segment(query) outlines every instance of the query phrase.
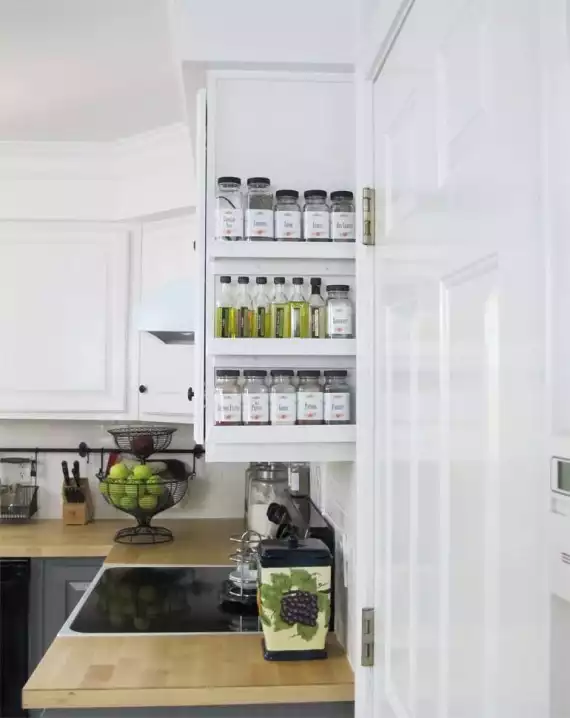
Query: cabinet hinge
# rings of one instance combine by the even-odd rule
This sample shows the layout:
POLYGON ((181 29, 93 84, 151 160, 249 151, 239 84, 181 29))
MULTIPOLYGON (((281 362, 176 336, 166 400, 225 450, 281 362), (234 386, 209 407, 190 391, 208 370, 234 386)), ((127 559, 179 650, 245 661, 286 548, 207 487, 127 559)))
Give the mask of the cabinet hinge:
POLYGON ((363 244, 369 246, 375 245, 375 188, 365 187, 362 193, 362 210, 363 244))
POLYGON ((372 608, 364 608, 362 611, 362 637, 361 660, 361 665, 367 667, 374 665, 375 619, 375 610, 372 608))

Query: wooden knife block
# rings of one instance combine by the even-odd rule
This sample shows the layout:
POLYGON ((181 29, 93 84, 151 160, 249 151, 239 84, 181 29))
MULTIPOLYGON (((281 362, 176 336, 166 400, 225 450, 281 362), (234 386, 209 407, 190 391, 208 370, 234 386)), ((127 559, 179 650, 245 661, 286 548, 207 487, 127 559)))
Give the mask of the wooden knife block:
POLYGON ((81 503, 68 502, 66 498, 65 484, 62 485, 62 518, 65 525, 84 525, 94 520, 94 507, 88 479, 84 478, 79 478, 80 488, 85 500, 81 503))

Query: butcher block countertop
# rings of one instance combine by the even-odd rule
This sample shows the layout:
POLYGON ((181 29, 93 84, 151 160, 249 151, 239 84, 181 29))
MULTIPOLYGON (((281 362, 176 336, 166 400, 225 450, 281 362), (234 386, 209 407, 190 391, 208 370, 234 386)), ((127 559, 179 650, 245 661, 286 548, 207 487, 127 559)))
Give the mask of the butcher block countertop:
MULTIPOLYGON (((353 701, 355 696, 353 674, 344 651, 333 636, 329 636, 329 658, 323 661, 269 662, 263 659, 260 635, 245 634, 177 636, 62 636, 56 638, 24 688, 23 701, 27 709, 76 708, 160 707, 353 701)), ((162 522, 174 532, 174 543, 154 546, 125 546, 112 543, 115 531, 126 525, 125 521, 98 521, 83 527, 66 527, 59 521, 37 521, 21 526, 0 526, 0 557, 56 557, 106 556, 106 564, 150 564, 227 565, 229 553, 237 548, 229 540, 229 535, 241 532, 243 521, 234 519, 187 519, 162 522)))
POLYGON ((352 701, 354 697, 353 674, 343 651, 331 636, 328 659, 303 662, 268 662, 263 659, 260 635, 236 634, 232 635, 100 637, 59 637, 53 643, 25 687, 23 694, 26 709, 63 708, 159 707, 352 701))

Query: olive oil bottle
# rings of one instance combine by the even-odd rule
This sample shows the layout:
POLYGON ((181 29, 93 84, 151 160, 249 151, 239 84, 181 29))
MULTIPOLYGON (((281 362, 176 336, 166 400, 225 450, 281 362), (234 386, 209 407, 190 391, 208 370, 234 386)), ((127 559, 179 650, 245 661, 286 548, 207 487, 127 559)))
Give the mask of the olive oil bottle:
POLYGON ((231 280, 231 276, 221 276, 219 294, 216 300, 215 319, 215 336, 219 338, 230 338, 233 336, 234 316, 234 306, 232 294, 231 280))
POLYGON ((309 338, 309 305, 304 296, 302 290, 304 282, 303 277, 294 277, 292 281, 293 285, 293 293, 289 302, 288 310, 289 316, 290 336, 293 338, 309 338))
POLYGON ((321 278, 310 278, 311 290, 311 294, 309 300, 309 334, 310 338, 326 338, 326 305, 321 295, 321 278))
POLYGON ((233 311, 233 338, 250 338, 252 335, 253 309, 248 287, 249 283, 249 277, 241 276, 238 279, 238 289, 233 311))
POLYGON ((284 291, 285 277, 274 277, 274 290, 270 307, 270 336, 274 338, 286 338, 290 337, 289 311, 289 303, 284 291))
POLYGON ((259 338, 266 338, 270 336, 270 302, 268 294, 266 290, 267 281, 267 277, 256 277, 256 285, 253 296, 253 336, 259 338))

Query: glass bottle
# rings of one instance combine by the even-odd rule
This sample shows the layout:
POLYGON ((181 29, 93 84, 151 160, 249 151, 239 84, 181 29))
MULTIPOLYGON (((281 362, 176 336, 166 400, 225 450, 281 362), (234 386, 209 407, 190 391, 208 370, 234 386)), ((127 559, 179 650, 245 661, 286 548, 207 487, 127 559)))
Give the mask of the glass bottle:
POLYGON ((353 309, 352 304, 348 296, 350 289, 349 285, 329 285, 326 287, 327 293, 327 300, 326 304, 327 312, 327 325, 326 334, 327 338, 351 338, 354 336, 353 329, 353 309))
POLYGON ((270 336, 274 338, 289 338, 290 336, 288 300, 284 289, 285 281, 285 277, 274 277, 274 289, 270 309, 270 336))
POLYGON ((297 390, 291 380, 294 376, 294 371, 286 369, 276 369, 270 371, 273 382, 270 391, 270 423, 273 425, 294 425, 296 422, 297 404, 297 390))
POLYGON ((309 334, 310 338, 325 338, 326 334, 326 305, 324 300, 321 295, 321 278, 310 278, 311 294, 309 300, 309 334))
POLYGON ((273 240, 274 234, 273 195, 270 186, 270 182, 269 178, 263 177, 252 177, 247 180, 248 191, 247 196, 246 235, 248 240, 273 240))
POLYGON ((327 197, 327 192, 323 190, 308 190, 304 192, 305 202, 303 213, 303 236, 306 241, 330 241, 330 215, 329 208, 326 201, 327 197))
POLYGON ((215 409, 215 425, 240 425, 242 420, 242 393, 238 381, 240 373, 238 370, 228 369, 220 369, 216 371, 216 378, 214 391, 215 409))
POLYGON ((216 301, 215 324, 215 336, 222 338, 230 338, 233 334, 233 295, 230 276, 220 276, 220 287, 216 301))
POLYGON ((234 307, 233 338, 248 338, 252 336, 252 324, 253 312, 251 298, 249 292, 249 277, 241 276, 238 279, 238 289, 235 300, 234 307))
POLYGON ((237 177, 225 176, 217 179, 216 206, 216 239, 229 240, 242 240, 244 227, 243 204, 241 188, 241 179, 237 177))
POLYGON ((266 288, 267 284, 267 277, 256 277, 256 286, 252 297, 253 309, 252 336, 259 338, 265 338, 270 336, 270 299, 266 288))
POLYGON ((325 424, 351 424, 351 392, 346 380, 348 372, 345 370, 326 370, 324 373, 325 380, 324 395, 324 420, 325 424))
POLYGON ((243 371, 245 380, 242 392, 242 416, 244 425, 269 425, 269 389, 266 383, 267 371, 261 370, 248 369, 243 371))
POLYGON ((300 370, 296 373, 299 379, 299 386, 297 392, 297 424, 302 425, 310 425, 323 424, 324 415, 323 410, 323 391, 319 381, 320 377, 320 371, 316 370, 300 370))
POLYGON ((288 471, 285 464, 271 463, 269 464, 259 464, 252 470, 247 501, 247 529, 258 532, 263 538, 275 537, 279 527, 267 517, 267 511, 271 503, 285 504, 287 499, 288 471))
POLYGON ((352 191, 339 191, 331 192, 331 237, 332 241, 351 242, 355 242, 355 211, 352 191))
POLYGON ((308 338, 309 334, 309 305, 303 293, 304 278, 295 276, 292 280, 293 290, 289 303, 289 314, 290 336, 294 338, 308 338))
POLYGON ((279 241, 301 241, 301 210, 298 202, 299 194, 296 190, 289 190, 285 189, 276 191, 275 218, 275 239, 279 241))

